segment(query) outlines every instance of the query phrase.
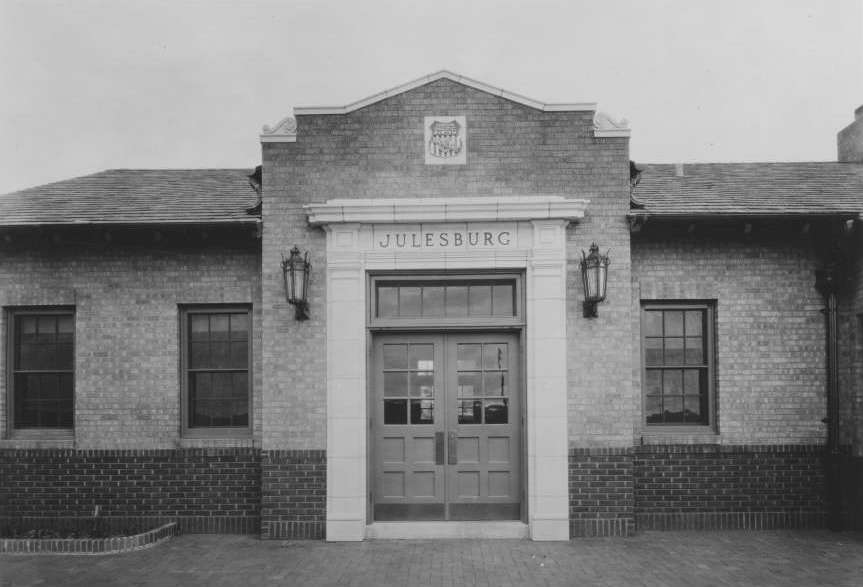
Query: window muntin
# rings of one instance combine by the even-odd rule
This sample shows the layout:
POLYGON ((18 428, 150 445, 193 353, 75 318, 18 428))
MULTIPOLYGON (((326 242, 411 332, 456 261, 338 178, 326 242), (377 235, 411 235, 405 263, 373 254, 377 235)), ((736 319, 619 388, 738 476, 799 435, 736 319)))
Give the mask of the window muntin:
POLYGON ((710 305, 674 305, 644 304, 642 315, 644 417, 647 426, 708 426, 712 420, 711 382, 713 375, 713 359, 711 355, 712 309, 710 305))
POLYGON ((211 308, 201 307, 186 309, 184 316, 184 368, 183 379, 184 391, 185 429, 191 433, 219 430, 239 430, 247 432, 250 426, 250 390, 251 316, 248 308, 211 308))
POLYGON ((12 337, 11 378, 12 428, 16 430, 33 429, 72 429, 74 424, 74 314, 72 310, 36 310, 32 311, 14 311, 10 313, 12 337))

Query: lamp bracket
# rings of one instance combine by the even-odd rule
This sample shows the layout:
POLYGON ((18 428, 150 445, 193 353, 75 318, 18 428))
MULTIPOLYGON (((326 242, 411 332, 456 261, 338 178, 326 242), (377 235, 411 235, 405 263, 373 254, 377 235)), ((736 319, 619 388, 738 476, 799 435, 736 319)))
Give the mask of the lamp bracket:
POLYGON ((295 319, 298 321, 303 321, 309 319, 309 306, 308 302, 296 302, 291 304, 295 306, 295 319))

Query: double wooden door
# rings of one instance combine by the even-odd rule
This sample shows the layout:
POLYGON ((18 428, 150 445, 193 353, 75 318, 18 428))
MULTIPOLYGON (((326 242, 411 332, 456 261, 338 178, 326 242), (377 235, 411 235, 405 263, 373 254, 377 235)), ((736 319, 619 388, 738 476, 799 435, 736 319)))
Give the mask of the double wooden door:
POLYGON ((521 400, 518 338, 516 334, 491 332, 478 334, 381 334, 374 338, 372 433, 373 443, 373 516, 375 520, 486 520, 519 519, 521 515, 521 400))

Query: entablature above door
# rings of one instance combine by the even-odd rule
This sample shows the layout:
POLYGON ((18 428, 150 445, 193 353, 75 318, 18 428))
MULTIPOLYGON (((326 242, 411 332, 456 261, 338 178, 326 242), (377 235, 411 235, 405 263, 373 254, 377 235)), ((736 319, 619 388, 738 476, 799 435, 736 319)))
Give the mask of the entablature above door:
POLYGON ((535 195, 531 196, 507 196, 385 199, 334 199, 323 202, 304 205, 310 224, 314 226, 326 224, 340 223, 399 224, 466 222, 499 222, 555 219, 573 221, 583 218, 589 200, 568 198, 558 195, 535 195))

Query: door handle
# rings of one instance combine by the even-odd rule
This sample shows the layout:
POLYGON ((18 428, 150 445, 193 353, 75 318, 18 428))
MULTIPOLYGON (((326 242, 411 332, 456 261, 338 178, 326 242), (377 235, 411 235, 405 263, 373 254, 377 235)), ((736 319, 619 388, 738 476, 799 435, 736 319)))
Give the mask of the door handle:
POLYGON ((448 465, 455 465, 458 463, 457 454, 457 437, 456 432, 450 432, 448 438, 448 465))
POLYGON ((444 465, 444 432, 435 432, 435 465, 444 465))

